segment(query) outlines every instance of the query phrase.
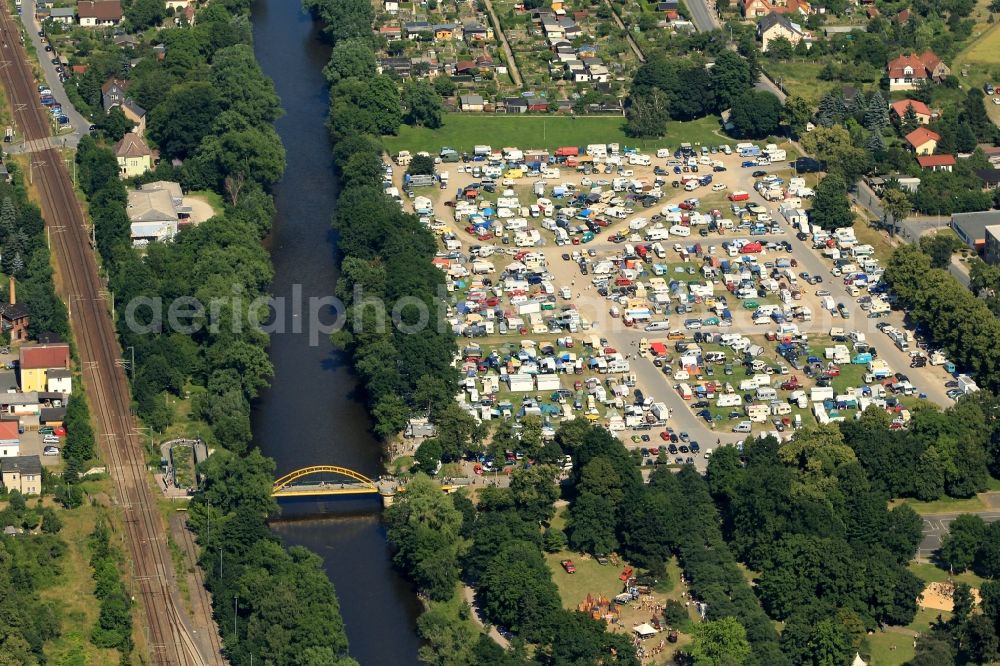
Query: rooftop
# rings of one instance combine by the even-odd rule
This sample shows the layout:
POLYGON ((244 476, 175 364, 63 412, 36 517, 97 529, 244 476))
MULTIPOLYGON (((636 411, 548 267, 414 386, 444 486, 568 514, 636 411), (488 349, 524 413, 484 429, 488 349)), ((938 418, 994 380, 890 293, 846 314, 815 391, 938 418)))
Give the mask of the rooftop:
POLYGON ((69 366, 69 345, 65 343, 47 344, 25 344, 20 347, 20 370, 34 369, 65 368, 69 366))
POLYGON ((28 474, 41 475, 41 466, 39 458, 36 454, 32 456, 15 456, 0 458, 0 469, 4 473, 19 473, 23 475, 28 474))

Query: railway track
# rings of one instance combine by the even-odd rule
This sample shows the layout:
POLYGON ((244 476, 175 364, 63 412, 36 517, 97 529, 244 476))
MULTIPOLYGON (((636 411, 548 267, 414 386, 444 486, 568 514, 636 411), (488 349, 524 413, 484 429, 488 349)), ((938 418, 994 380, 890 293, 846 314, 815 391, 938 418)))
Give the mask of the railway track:
MULTIPOLYGON (((150 663, 176 666, 206 666, 224 663, 219 653, 217 635, 207 655, 200 651, 189 620, 182 611, 164 526, 157 509, 156 498, 150 486, 140 431, 129 409, 131 401, 113 324, 102 291, 95 258, 90 248, 88 228, 60 154, 43 142, 51 136, 49 121, 37 100, 37 92, 17 25, 5 4, 0 11, 0 79, 6 89, 14 119, 27 144, 41 149, 27 153, 59 273, 81 364, 84 382, 96 422, 98 438, 114 483, 116 499, 123 516, 133 595, 140 603, 150 663)), ((216 633, 209 617, 210 633, 216 633)))

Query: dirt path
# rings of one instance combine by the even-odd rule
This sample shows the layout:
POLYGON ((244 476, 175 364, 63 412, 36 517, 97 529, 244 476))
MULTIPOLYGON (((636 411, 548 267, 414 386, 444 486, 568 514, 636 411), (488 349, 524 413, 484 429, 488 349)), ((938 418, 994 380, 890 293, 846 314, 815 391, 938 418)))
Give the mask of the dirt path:
MULTIPOLYGON (((463 585, 463 596, 472 608, 472 619, 479 627, 484 628, 486 626, 480 616, 480 611, 476 605, 475 600, 475 594, 473 589, 467 585, 463 585)), ((488 634, 491 639, 500 646, 506 650, 510 647, 509 641, 500 634, 496 627, 490 626, 488 634)))
POLYGON ((515 86, 519 88, 522 86, 522 80, 514 55, 494 9, 491 0, 484 0, 485 5, 496 33, 500 38, 503 50, 506 56, 508 69, 512 80, 515 86))
POLYGON ((627 41, 630 47, 641 63, 645 63, 646 59, 643 53, 635 41, 632 35, 623 22, 617 13, 609 0, 604 0, 605 4, 611 12, 613 19, 616 24, 624 33, 627 41))

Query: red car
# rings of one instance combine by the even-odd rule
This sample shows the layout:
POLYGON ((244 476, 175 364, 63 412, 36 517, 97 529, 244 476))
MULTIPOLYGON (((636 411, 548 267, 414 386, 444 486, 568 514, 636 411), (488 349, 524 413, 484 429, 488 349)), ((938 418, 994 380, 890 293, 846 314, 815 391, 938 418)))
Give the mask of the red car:
POLYGON ((663 430, 660 434, 660 438, 664 441, 668 441, 670 440, 670 436, 668 432, 663 430))
POLYGON ((61 426, 57 426, 53 431, 56 436, 63 437, 67 435, 67 431, 65 427, 61 426))
POLYGON ((576 572, 575 566, 572 560, 566 559, 560 562, 561 565, 568 574, 572 574, 576 572))

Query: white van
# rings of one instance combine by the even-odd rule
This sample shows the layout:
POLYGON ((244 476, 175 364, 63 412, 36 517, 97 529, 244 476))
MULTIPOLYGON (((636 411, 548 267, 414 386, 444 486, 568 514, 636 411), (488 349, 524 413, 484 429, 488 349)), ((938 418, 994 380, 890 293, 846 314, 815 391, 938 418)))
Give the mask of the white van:
POLYGON ((685 226, 681 225, 675 225, 669 228, 669 234, 672 235, 682 237, 689 237, 691 232, 690 227, 685 226))
MULTIPOLYGON (((737 425, 733 427, 733 433, 750 433, 752 430, 752 423, 749 421, 740 421, 737 425)), ((710 454, 710 450, 706 450, 705 454, 707 458, 710 454)))
POLYGON ((648 332, 661 331, 668 331, 670 326, 668 321, 658 321, 656 322, 651 322, 645 326, 644 330, 648 332))

